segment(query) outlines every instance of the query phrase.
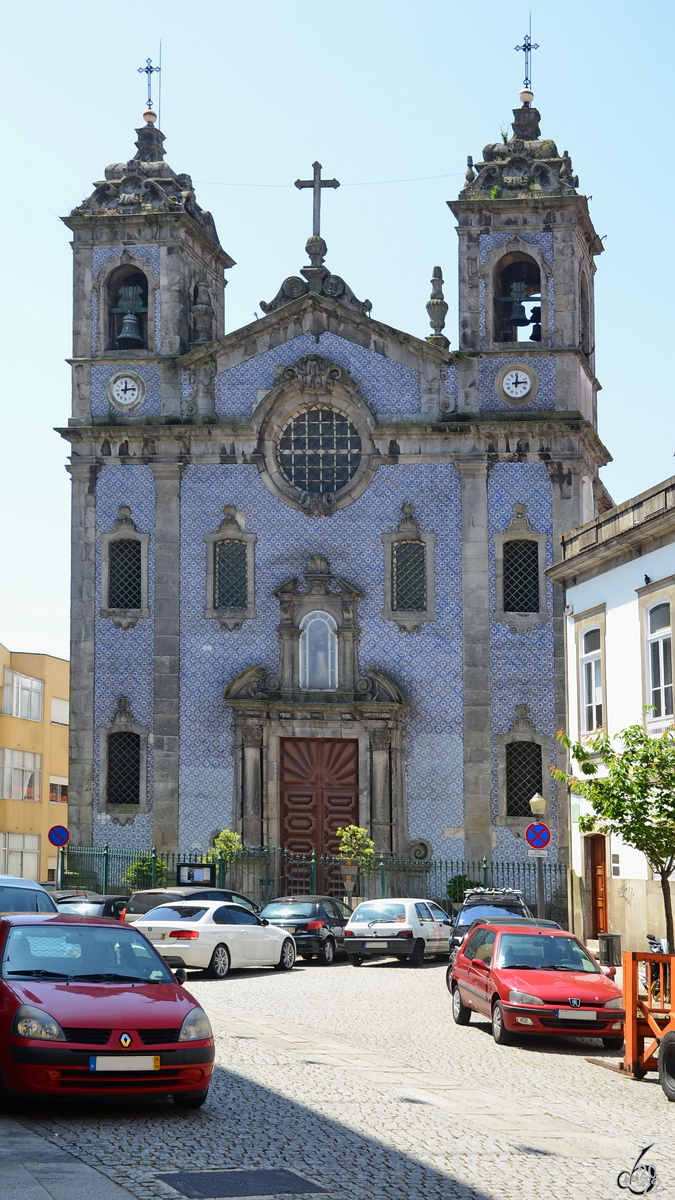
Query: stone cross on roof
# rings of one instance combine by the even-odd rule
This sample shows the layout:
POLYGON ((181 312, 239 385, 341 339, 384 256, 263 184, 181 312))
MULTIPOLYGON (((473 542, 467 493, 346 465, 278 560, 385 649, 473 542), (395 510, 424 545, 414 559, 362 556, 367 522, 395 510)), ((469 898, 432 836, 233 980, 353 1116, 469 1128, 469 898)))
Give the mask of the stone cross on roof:
POLYGON ((337 188, 341 185, 336 179, 326 180, 321 180, 321 173, 322 165, 317 160, 313 164, 313 179, 309 180, 296 180, 295 185, 298 189, 313 188, 313 236, 320 236, 320 220, 321 188, 337 188))

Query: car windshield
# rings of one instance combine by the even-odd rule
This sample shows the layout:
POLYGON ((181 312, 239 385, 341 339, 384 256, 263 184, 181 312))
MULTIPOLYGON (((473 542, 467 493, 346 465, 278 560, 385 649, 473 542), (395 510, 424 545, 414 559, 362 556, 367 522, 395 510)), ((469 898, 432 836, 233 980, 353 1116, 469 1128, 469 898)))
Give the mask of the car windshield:
POLYGON ((278 902, 273 902, 264 907, 259 916, 269 919, 290 917, 295 918, 310 917, 314 915, 316 910, 316 905, 312 903, 278 902))
POLYGON ((405 906, 401 904, 382 902, 367 902, 358 906, 351 918, 351 923, 388 922, 400 922, 406 919, 405 906))
POLYGON ((502 933, 500 938, 496 966, 506 968, 537 969, 598 974, 601 970, 576 938, 540 933, 530 935, 513 933, 502 933))
POLYGON ((82 916, 103 916, 104 908, 104 903, 67 901, 58 903, 58 911, 78 914, 82 916))
POLYGON ((54 912, 56 907, 53 900, 47 893, 36 888, 24 887, 16 887, 9 885, 2 885, 0 889, 0 912, 6 913, 11 912, 54 912))
POLYGON ((50 924, 11 927, 6 941, 2 964, 2 978, 58 978, 73 981, 114 982, 118 981, 160 983, 173 982, 173 976, 154 949, 134 926, 115 924, 108 925, 50 924))
POLYGON ((191 905, 167 905, 154 908, 145 915, 144 921, 166 922, 173 923, 177 921, 185 921, 196 922, 202 919, 208 910, 204 906, 191 905))
POLYGON ((464 909, 458 917, 458 925, 468 926, 476 920, 490 920, 494 918, 501 919, 508 915, 513 915, 516 919, 527 915, 521 906, 485 904, 477 904, 464 909))

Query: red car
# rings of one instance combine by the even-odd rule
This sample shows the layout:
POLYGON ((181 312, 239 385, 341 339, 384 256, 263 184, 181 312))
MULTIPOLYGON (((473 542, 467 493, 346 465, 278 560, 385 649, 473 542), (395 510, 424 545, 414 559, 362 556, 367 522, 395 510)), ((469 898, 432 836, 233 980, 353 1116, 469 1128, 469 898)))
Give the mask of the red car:
POLYGON ((620 1050, 623 1044, 624 1009, 621 991, 575 936, 559 929, 486 924, 478 927, 458 950, 450 971, 453 1016, 456 1024, 467 1025, 473 1011, 491 1019, 494 1039, 499 1045, 510 1042, 515 1034, 559 1034, 600 1038, 607 1049, 620 1050))
POLYGON ((180 1107, 197 1108, 205 1102, 213 1069, 214 1043, 209 1018, 182 986, 141 932, 116 920, 69 915, 16 913, 0 916, 0 1072, 6 1093, 53 1096, 170 1095, 180 1107))

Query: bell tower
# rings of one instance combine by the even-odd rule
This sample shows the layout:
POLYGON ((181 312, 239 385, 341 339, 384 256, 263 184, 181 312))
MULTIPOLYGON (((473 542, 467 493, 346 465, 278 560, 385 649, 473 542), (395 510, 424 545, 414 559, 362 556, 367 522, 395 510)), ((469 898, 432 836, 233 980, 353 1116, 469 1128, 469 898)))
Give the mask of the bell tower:
POLYGON ((513 137, 485 146, 480 163, 469 157, 465 185, 457 200, 447 202, 459 223, 459 308, 460 350, 480 353, 465 364, 459 379, 459 412, 500 408, 576 410, 595 425, 597 382, 594 372, 594 258, 604 249, 590 218, 586 197, 580 194, 567 149, 560 153, 553 139, 541 137, 539 116, 530 87, 520 91, 521 107, 514 110, 513 137))
POLYGON ((181 414, 178 357, 224 333, 224 271, 235 263, 221 247, 212 216, 197 204, 190 175, 176 173, 164 160, 164 135, 156 126, 156 114, 149 106, 143 114, 144 124, 137 130, 136 153, 128 162, 110 164, 90 196, 63 220, 73 233, 74 272, 72 425, 107 422, 108 418, 138 421, 178 418, 181 414))

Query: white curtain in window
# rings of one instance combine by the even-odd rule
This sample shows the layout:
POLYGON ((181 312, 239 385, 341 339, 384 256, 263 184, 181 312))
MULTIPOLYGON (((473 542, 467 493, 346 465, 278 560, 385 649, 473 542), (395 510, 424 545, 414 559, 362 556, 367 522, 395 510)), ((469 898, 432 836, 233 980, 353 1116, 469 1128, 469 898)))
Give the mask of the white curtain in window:
POLYGON ((321 691, 334 690, 338 687, 336 622, 330 615, 322 611, 313 611, 304 617, 300 625, 301 632, 299 652, 300 658, 300 681, 302 689, 321 691))

